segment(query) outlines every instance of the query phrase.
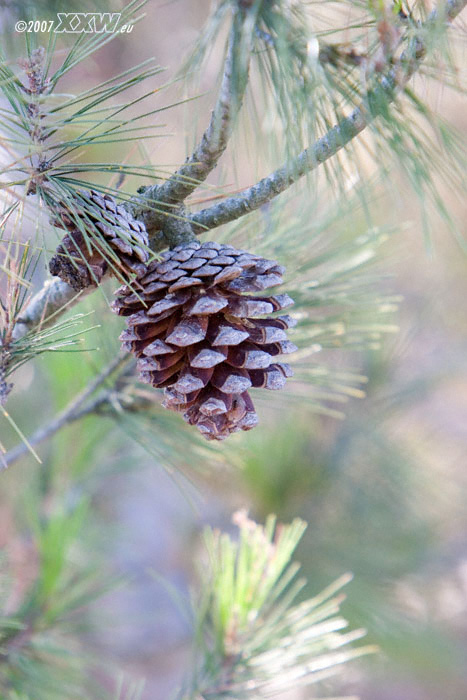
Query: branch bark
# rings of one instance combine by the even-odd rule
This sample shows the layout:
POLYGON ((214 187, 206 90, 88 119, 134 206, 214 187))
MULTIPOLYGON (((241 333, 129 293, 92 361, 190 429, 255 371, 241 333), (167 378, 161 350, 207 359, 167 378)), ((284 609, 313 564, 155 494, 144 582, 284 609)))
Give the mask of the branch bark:
POLYGON ((25 335, 32 328, 43 327, 47 327, 54 323, 58 314, 62 313, 69 307, 82 300, 84 296, 88 294, 91 288, 89 288, 78 293, 64 281, 57 277, 46 280, 42 288, 29 302, 18 318, 12 333, 12 339, 17 340, 25 335))

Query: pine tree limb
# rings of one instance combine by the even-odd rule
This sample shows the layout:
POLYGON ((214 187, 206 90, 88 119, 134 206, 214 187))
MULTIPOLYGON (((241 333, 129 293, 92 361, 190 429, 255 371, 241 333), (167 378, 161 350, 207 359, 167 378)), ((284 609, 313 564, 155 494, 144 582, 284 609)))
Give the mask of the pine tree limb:
MULTIPOLYGON (((241 107, 248 80, 249 65, 253 42, 256 19, 260 6, 256 2, 252 8, 239 8, 235 10, 232 24, 219 94, 208 126, 195 150, 183 165, 170 178, 160 185, 144 188, 144 199, 148 201, 153 200, 164 203, 176 204, 185 200, 208 176, 215 167, 226 148, 233 129, 235 119, 241 107)), ((136 206, 135 215, 143 220, 149 233, 161 227, 161 214, 157 211, 146 209, 139 211, 136 206)))
POLYGON ((57 277, 54 277, 45 281, 41 290, 33 297, 19 316, 12 334, 12 339, 17 340, 23 337, 28 331, 38 327, 44 328, 55 322, 57 316, 82 299, 90 290, 85 290, 79 293, 64 281, 57 277))
MULTIPOLYGON (((99 387, 113 374, 122 367, 131 359, 129 354, 119 356, 100 372, 53 420, 39 428, 28 440, 28 444, 24 443, 20 443, 6 454, 0 457, 0 471, 4 470, 14 462, 29 451, 29 445, 34 447, 36 445, 51 437, 63 427, 68 424, 73 422, 96 410, 96 402, 92 402, 89 406, 83 406, 86 402, 99 387)), ((99 396, 99 404, 103 403, 103 397, 99 396)))
POLYGON ((266 204, 283 192, 305 175, 311 172, 332 157, 365 129, 380 113, 378 107, 382 97, 384 106, 393 101, 400 91, 415 73, 426 54, 426 47, 423 41, 423 33, 443 18, 447 21, 451 21, 467 6, 467 0, 449 0, 433 11, 408 50, 401 56, 400 63, 381 78, 378 87, 367 94, 366 99, 347 117, 342 120, 311 146, 303 150, 291 164, 281 167, 254 185, 233 196, 195 214, 191 218, 195 232, 199 234, 207 229, 211 229, 237 219, 266 204), (400 65, 404 71, 402 77, 398 70, 400 65))
MULTIPOLYGON (((376 98, 369 107, 370 93, 366 100, 347 117, 311 146, 298 155, 294 163, 280 168, 256 184, 231 197, 181 220, 182 236, 185 232, 190 224, 194 232, 199 234, 239 218, 262 206, 284 191, 303 176, 328 160, 365 129, 377 115, 376 98)), ((381 76, 378 90, 384 95, 387 104, 388 98, 393 100, 398 92, 417 70, 426 53, 423 36, 429 26, 434 26, 443 19, 450 23, 467 6, 467 0, 449 0, 431 13, 427 21, 420 29, 419 35, 412 40, 411 49, 400 58, 404 71, 402 78, 393 67, 386 76, 381 76)), ((47 281, 23 312, 14 337, 20 337, 43 321, 45 307, 50 312, 61 313, 63 303, 67 305, 66 309, 80 299, 71 287, 57 278, 47 281)), ((158 223, 150 212, 147 225, 153 251, 161 250, 168 245, 158 223)), ((146 188, 129 206, 135 216, 143 216, 142 212, 149 212, 144 207, 144 201, 149 206, 156 196, 152 188, 146 188)), ((377 97, 374 90, 373 98, 377 97)))

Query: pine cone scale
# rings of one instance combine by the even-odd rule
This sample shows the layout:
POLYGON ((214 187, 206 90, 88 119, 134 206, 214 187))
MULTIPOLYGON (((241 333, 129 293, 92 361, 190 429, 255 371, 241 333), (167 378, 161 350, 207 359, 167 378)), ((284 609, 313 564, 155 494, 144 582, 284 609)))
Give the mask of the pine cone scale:
POLYGON ((221 346, 216 348, 215 350, 206 345, 201 344, 199 345, 195 345, 189 348, 188 355, 189 362, 191 367, 200 368, 210 368, 226 360, 227 356, 227 349, 221 346))
POLYGON ((181 306, 191 298, 189 292, 179 292, 177 293, 170 293, 161 299, 157 301, 148 309, 147 314, 150 316, 157 316, 165 311, 177 308, 181 306))
POLYGON ((228 305, 228 301, 225 297, 218 295, 211 291, 209 291, 202 295, 194 299, 185 307, 185 312, 191 315, 211 315, 217 313, 223 309, 228 305))
POLYGON ((151 357, 168 353, 173 353, 177 351, 177 348, 171 346, 167 343, 160 339, 157 339, 149 344, 144 350, 143 353, 146 356, 151 357))
POLYGON ((238 347, 237 345, 230 348, 227 360, 228 364, 234 367, 249 369, 259 369, 268 367, 272 361, 269 353, 259 349, 253 344, 244 343, 238 347))
POLYGON ((205 338, 208 324, 208 320, 206 317, 200 316, 193 317, 183 316, 181 320, 166 338, 167 342, 182 347, 187 347, 204 339, 205 338))
POLYGON ((222 393, 229 394, 239 394, 249 389, 252 385, 248 372, 244 369, 232 367, 222 363, 215 368, 211 381, 213 387, 219 389, 222 393))
POLYGON ((184 369, 176 383, 173 386, 174 390, 181 394, 186 395, 198 390, 202 389, 206 386, 213 376, 214 368, 197 368, 192 367, 184 369))

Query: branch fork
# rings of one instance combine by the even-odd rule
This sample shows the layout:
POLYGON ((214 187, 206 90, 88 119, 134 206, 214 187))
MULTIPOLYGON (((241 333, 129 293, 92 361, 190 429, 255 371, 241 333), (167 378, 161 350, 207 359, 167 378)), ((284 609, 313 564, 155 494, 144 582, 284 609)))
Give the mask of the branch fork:
MULTIPOLYGON (((388 73, 380 75, 379 84, 353 112, 329 130, 326 134, 300 153, 292 163, 281 167, 254 185, 205 209, 192 214, 183 209, 183 202, 203 182, 216 166, 226 147, 242 102, 248 79, 248 71, 260 2, 239 2, 234 12, 220 90, 209 124, 198 145, 182 167, 162 184, 140 188, 139 195, 126 205, 135 217, 143 221, 148 232, 152 250, 156 252, 192 239, 197 235, 237 219, 259 208, 283 192, 305 175, 327 161, 363 131, 378 115, 377 101, 378 91, 382 91, 386 99, 392 101, 417 70, 426 53, 426 47, 423 40, 424 30, 442 20, 450 22, 467 6, 467 0, 448 0, 434 10, 396 66, 389 66, 388 73), (153 208, 156 202, 171 205, 171 211, 163 214, 153 208)), ((20 337, 53 314, 59 313, 61 307, 72 305, 80 299, 72 288, 57 278, 47 281, 22 314, 15 337, 20 337)))

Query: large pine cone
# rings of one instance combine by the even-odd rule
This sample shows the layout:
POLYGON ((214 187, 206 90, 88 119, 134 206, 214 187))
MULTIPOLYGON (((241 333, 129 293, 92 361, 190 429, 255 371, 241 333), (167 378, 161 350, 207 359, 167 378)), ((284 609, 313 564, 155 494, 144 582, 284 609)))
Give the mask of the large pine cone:
POLYGON ((134 218, 110 195, 92 190, 86 193, 76 193, 73 216, 66 207, 59 207, 52 217, 52 224, 69 231, 64 237, 49 265, 50 272, 54 275, 58 276, 78 291, 89 286, 97 286, 108 270, 122 281, 126 279, 133 273, 138 277, 144 275, 148 258, 148 239, 144 224, 134 218), (116 255, 107 254, 98 238, 104 238, 116 255), (76 212, 80 212, 80 222, 86 233, 86 237, 79 226, 76 212))
POLYGON ((128 327, 120 337, 124 346, 138 357, 138 368, 142 380, 155 386, 165 388, 164 407, 184 413, 185 420, 199 429, 207 439, 222 440, 237 430, 249 430, 257 424, 258 418, 247 390, 253 387, 280 389, 292 372, 288 365, 277 361, 278 354, 294 352, 297 348, 287 340, 285 330, 295 324, 290 316, 263 317, 293 304, 291 298, 285 294, 265 297, 243 295, 244 292, 257 292, 281 283, 284 269, 276 263, 229 246, 211 242, 201 244, 195 241, 163 253, 161 262, 154 261, 149 265, 147 274, 130 288, 126 286, 118 290, 113 309, 120 315, 128 316, 128 327))

